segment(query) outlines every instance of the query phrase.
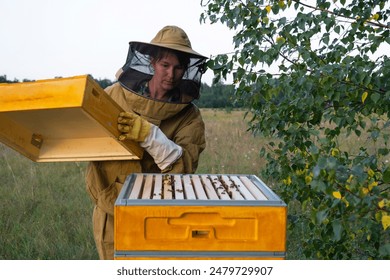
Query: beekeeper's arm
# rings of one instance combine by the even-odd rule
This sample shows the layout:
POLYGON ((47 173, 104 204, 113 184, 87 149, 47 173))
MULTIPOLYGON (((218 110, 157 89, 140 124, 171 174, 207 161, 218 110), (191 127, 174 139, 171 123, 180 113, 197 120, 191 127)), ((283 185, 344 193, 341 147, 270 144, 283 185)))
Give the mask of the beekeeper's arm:
POLYGON ((170 170, 174 163, 180 159, 183 153, 183 149, 165 136, 165 134, 157 127, 136 114, 129 112, 121 112, 118 118, 118 130, 122 133, 119 137, 120 142, 121 141, 128 139, 138 142, 153 158, 157 166, 163 171, 170 170))

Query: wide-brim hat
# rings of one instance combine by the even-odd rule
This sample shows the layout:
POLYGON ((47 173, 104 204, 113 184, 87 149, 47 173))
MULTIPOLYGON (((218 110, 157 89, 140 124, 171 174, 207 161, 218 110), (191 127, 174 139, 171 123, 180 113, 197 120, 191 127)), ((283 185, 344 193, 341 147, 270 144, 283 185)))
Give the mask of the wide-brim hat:
POLYGON ((187 35, 184 30, 179 27, 175 26, 166 26, 160 30, 152 40, 148 43, 136 41, 129 42, 131 46, 132 44, 136 49, 142 53, 149 53, 151 48, 154 46, 161 47, 178 51, 188 54, 190 57, 203 58, 208 58, 192 49, 191 43, 187 35))

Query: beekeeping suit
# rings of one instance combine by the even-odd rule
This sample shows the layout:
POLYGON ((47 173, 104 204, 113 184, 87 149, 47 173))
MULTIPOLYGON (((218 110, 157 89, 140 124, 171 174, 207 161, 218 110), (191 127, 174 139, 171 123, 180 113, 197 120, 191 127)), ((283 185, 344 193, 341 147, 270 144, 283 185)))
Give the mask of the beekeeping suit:
POLYGON ((127 176, 132 173, 194 173, 198 165, 199 156, 205 147, 205 127, 199 109, 191 102, 199 96, 200 83, 204 68, 204 62, 206 58, 193 50, 188 37, 182 29, 174 26, 168 26, 160 30, 150 43, 136 42, 130 42, 128 56, 125 64, 117 73, 118 82, 104 90, 122 107, 125 112, 122 119, 130 116, 132 127, 129 132, 123 132, 123 142, 128 139, 139 142, 140 146, 144 148, 144 154, 141 160, 106 161, 90 162, 86 172, 86 183, 87 189, 95 204, 93 215, 93 227, 95 240, 100 259, 112 259, 114 255, 114 216, 114 204, 127 176), (158 48, 166 48, 188 55, 189 63, 184 75, 176 90, 175 100, 161 101, 139 93, 139 87, 152 78, 153 70, 150 66, 152 52, 158 48), (132 128, 137 130, 136 134, 132 132, 132 128))

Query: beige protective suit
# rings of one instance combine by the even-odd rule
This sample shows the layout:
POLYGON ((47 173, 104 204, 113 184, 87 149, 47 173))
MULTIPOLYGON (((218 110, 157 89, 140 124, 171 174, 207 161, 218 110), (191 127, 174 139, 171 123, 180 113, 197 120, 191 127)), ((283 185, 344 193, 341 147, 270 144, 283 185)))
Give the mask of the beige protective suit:
MULTIPOLYGON (((198 108, 193 103, 171 103, 159 101, 147 98, 125 89, 118 82, 106 89, 106 92, 126 111, 133 112, 138 114, 151 123, 159 127, 164 134, 183 149, 182 157, 176 161, 168 172, 173 173, 194 173, 197 167, 200 153, 205 149, 205 129, 203 121, 198 108)), ((113 259, 114 255, 114 219, 113 215, 114 211, 114 203, 120 191, 127 176, 132 173, 160 173, 161 171, 155 163, 152 157, 145 151, 143 158, 138 161, 112 161, 92 162, 88 164, 86 175, 86 181, 87 189, 95 204, 93 215, 93 228, 95 240, 100 259, 113 259)))

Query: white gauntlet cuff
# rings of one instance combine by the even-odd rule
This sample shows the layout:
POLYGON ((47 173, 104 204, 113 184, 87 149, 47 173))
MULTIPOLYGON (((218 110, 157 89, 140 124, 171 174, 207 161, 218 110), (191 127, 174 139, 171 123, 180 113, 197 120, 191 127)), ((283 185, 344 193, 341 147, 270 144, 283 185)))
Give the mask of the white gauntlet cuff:
POLYGON ((153 158, 155 162, 162 171, 177 161, 181 157, 182 153, 182 148, 166 137, 166 135, 156 126, 152 124, 151 129, 149 134, 144 141, 140 143, 140 146, 144 148, 153 158))

